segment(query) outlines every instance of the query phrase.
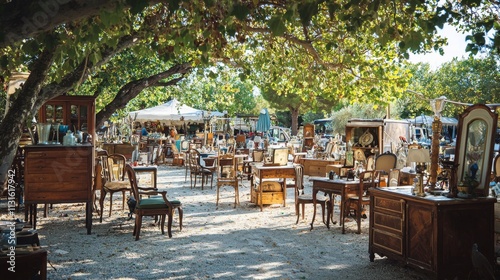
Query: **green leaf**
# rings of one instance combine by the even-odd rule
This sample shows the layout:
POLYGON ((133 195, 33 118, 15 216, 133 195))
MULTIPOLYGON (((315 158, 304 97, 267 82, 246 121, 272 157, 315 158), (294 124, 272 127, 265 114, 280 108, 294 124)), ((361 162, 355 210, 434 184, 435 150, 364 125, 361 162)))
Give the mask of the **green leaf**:
POLYGON ((298 10, 301 20, 302 24, 305 26, 309 26, 312 19, 312 17, 318 13, 318 3, 314 2, 309 2, 311 3, 305 3, 301 4, 298 6, 298 10))
POLYGON ((231 15, 233 15, 238 19, 243 21, 244 20, 245 20, 248 15, 250 11, 249 10, 245 5, 238 3, 233 6, 233 11, 232 9, 231 15))
POLYGON ((284 34, 286 31, 286 27, 284 23, 281 18, 282 17, 274 16, 269 21, 269 25, 273 34, 276 36, 280 36, 284 34))
MULTIPOLYGON (((169 0, 168 2, 168 6, 169 10, 173 12, 174 11, 178 10, 180 6, 181 0, 169 0)), ((148 1, 143 1, 146 2, 148 1)))
POLYGON ((130 11, 131 11, 132 14, 137 14, 141 12, 148 5, 147 1, 139 0, 127 0, 127 2, 131 7, 130 11))

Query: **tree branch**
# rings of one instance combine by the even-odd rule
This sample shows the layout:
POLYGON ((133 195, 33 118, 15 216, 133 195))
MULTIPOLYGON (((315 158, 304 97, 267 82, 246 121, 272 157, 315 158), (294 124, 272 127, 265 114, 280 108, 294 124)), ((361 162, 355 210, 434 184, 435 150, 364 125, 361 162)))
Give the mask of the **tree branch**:
MULTIPOLYGON (((93 16, 99 15, 102 10, 110 10, 115 9, 118 1, 110 0, 90 0, 82 1, 78 0, 50 1, 18 1, 9 2, 0 6, 0 48, 12 45, 24 39, 34 37, 40 34, 54 29, 54 27, 64 23, 78 21, 93 16)), ((163 2, 158 0, 148 0, 149 5, 163 2)), ((119 1, 127 5, 129 1, 119 1)))
MULTIPOLYGON (((300 39, 292 35, 288 34, 283 34, 285 35, 279 36, 291 42, 304 48, 313 58, 318 64, 323 65, 326 69, 335 70, 339 69, 344 67, 342 63, 329 63, 324 61, 316 50, 312 44, 312 41, 300 39)), ((245 26, 243 30, 254 33, 266 34, 270 35, 271 31, 266 28, 260 28, 245 26)))
POLYGON ((183 78, 185 74, 189 72, 192 68, 191 63, 183 63, 181 64, 177 64, 165 71, 148 77, 129 82, 121 88, 113 100, 100 111, 96 115, 96 127, 101 126, 105 120, 108 120, 115 111, 123 108, 145 88, 158 85, 162 83, 166 85, 174 85, 183 78), (168 82, 162 82, 160 81, 177 74, 182 74, 182 77, 173 79, 168 82))

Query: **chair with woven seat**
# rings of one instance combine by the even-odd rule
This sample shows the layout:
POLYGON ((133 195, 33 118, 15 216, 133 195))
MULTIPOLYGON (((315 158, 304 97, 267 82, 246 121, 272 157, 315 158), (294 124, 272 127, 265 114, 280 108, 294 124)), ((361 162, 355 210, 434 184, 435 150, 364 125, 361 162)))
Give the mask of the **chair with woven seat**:
POLYGON ((109 192, 110 197, 110 201, 109 216, 111 216, 113 201, 112 199, 115 192, 122 192, 122 210, 126 209, 125 208, 126 192, 131 192, 131 187, 129 182, 125 180, 125 171, 126 159, 124 155, 120 154, 112 154, 106 157, 103 157, 101 162, 102 166, 103 178, 101 187, 100 202, 100 222, 102 222, 103 211, 104 207, 104 199, 109 192))
POLYGON ((376 180, 379 176, 378 175, 379 171, 373 170, 371 171, 364 171, 359 174, 359 185, 355 193, 349 194, 347 198, 344 202, 344 212, 342 224, 342 233, 345 233, 345 225, 346 219, 352 211, 353 211, 357 225, 357 234, 361 234, 361 219, 363 215, 362 211, 363 207, 368 206, 370 203, 369 187, 376 187, 376 180))
POLYGON ((137 178, 134 170, 128 163, 125 168, 132 190, 134 198, 136 199, 136 205, 134 211, 135 215, 135 223, 133 233, 135 240, 139 239, 143 216, 160 216, 160 226, 163 235, 165 233, 164 230, 165 219, 168 218, 167 227, 168 236, 172 237, 171 230, 174 212, 177 210, 179 214, 179 226, 182 231, 182 225, 183 211, 181 202, 179 200, 167 199, 167 191, 159 191, 155 188, 149 187, 139 187, 137 183, 137 178))
POLYGON ((218 206, 219 200, 219 196, 220 188, 224 186, 230 186, 234 188, 235 194, 235 198, 234 207, 240 204, 239 201, 239 189, 237 173, 237 162, 235 156, 230 154, 219 155, 217 162, 217 189, 216 206, 218 206))
MULTIPOLYGON (((306 218, 305 217, 305 204, 313 204, 313 199, 312 194, 304 194, 303 175, 303 171, 304 167, 300 164, 296 164, 295 167, 295 209, 297 217, 296 224, 298 224, 300 215, 300 207, 302 210, 302 219, 306 218)), ((322 220, 326 225, 325 216, 325 209, 329 201, 329 197, 325 195, 321 196, 322 195, 317 195, 316 199, 316 203, 320 204, 322 211, 322 220)))

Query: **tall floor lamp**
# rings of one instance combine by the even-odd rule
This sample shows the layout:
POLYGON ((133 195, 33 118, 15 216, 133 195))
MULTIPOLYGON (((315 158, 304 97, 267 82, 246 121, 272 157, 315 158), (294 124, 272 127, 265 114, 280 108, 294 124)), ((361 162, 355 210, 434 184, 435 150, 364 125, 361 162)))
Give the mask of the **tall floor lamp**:
POLYGON ((439 144, 441 136, 442 125, 441 118, 441 112, 443 111, 445 104, 447 98, 445 96, 441 96, 441 97, 431 100, 430 104, 434 113, 434 119, 432 125, 432 129, 433 133, 431 145, 431 161, 429 181, 430 190, 432 191, 435 189, 437 180, 437 175, 439 155, 439 148, 440 148, 439 144))

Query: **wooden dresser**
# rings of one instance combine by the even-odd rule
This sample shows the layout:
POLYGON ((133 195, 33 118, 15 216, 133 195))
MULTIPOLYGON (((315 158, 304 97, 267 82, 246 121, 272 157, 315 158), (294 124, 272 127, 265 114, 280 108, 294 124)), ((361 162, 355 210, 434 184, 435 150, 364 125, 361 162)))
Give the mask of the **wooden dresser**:
POLYGON ((29 217, 36 229, 36 204, 49 203, 75 203, 82 202, 86 203, 86 223, 87 233, 91 234, 92 218, 92 181, 94 153, 94 146, 90 145, 69 146, 55 145, 33 145, 24 147, 25 153, 25 188, 24 192, 26 205, 32 204, 35 206, 34 217, 29 217))
POLYGON ((471 259, 472 244, 477 243, 480 251, 484 254, 493 266, 495 261, 493 240, 494 228, 494 198, 460 199, 447 198, 442 196, 431 196, 421 197, 410 195, 410 188, 386 188, 382 189, 371 189, 369 248, 370 260, 374 261, 375 254, 397 260, 409 266, 422 269, 431 274, 437 279, 466 279, 473 269, 471 259))
POLYGON ((304 175, 313 176, 323 177, 326 175, 327 169, 327 165, 332 165, 340 163, 338 162, 340 161, 332 160, 315 159, 311 158, 302 158, 301 161, 304 167, 304 175))

